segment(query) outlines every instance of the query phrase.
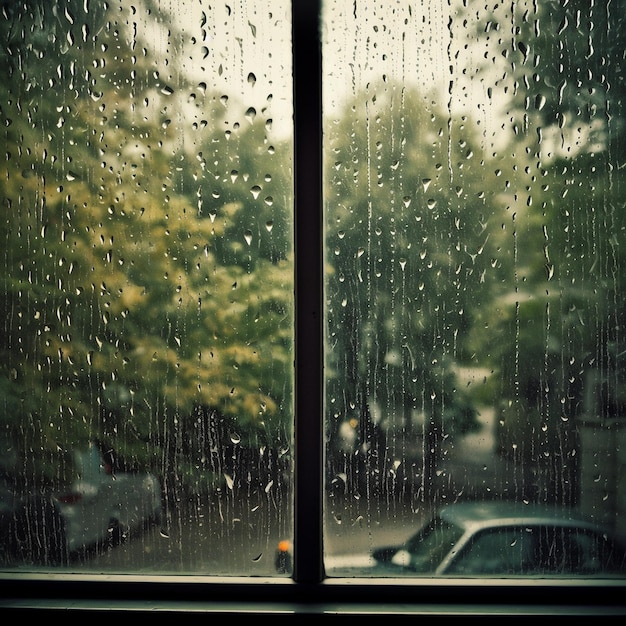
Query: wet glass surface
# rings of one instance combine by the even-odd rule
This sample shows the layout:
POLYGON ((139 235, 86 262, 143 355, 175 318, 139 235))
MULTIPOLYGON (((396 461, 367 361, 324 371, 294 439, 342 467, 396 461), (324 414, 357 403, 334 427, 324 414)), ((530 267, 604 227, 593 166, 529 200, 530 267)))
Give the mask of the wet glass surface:
POLYGON ((327 567, 388 545, 401 545, 434 513, 455 502, 550 503, 562 508, 567 517, 579 512, 624 539, 624 493, 618 477, 623 471, 624 367, 623 353, 624 301, 621 285, 624 227, 623 153, 623 4, 543 1, 502 4, 474 2, 324 3, 324 154, 326 253, 325 396, 325 554, 327 567))
POLYGON ((292 535, 293 373, 293 219, 290 4, 282 1, 229 4, 128 2, 71 2, 5 3, 0 18, 2 36, 0 104, 3 132, 1 259, 0 461, 2 473, 2 567, 24 569, 45 568, 253 575, 273 573, 276 538, 292 535))

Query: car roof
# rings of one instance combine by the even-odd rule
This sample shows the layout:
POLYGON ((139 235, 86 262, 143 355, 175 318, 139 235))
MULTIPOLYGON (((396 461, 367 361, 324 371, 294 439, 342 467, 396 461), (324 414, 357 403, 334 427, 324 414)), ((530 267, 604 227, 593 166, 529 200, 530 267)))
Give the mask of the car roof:
POLYGON ((480 502, 470 501, 451 504, 442 507, 438 513, 439 517, 445 521, 466 529, 480 527, 520 524, 534 525, 541 524, 577 527, 605 531, 601 526, 583 515, 577 510, 562 506, 508 501, 490 501, 480 502))

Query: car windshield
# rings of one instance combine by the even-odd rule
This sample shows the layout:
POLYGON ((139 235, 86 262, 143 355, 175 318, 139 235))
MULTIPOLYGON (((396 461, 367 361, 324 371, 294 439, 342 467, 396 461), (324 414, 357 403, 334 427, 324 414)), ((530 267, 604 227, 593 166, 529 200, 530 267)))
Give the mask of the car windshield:
POLYGON ((407 566, 417 573, 433 572, 463 535, 463 529, 440 518, 436 517, 418 533, 408 540, 406 547, 409 557, 407 566))

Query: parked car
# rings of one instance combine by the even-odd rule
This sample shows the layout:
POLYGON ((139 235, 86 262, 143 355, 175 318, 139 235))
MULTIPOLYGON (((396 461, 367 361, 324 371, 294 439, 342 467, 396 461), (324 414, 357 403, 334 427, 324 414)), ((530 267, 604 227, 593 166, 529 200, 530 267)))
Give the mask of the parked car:
POLYGON ((33 563, 54 565, 63 563, 80 551, 97 545, 118 543, 130 532, 160 521, 162 509, 162 489, 157 477, 149 473, 115 471, 113 456, 94 442, 85 449, 73 451, 74 471, 73 478, 63 490, 36 488, 25 493, 23 488, 17 488, 11 475, 5 471, 0 479, 0 558, 5 562, 15 560, 33 563))
POLYGON ((376 548, 371 554, 328 557, 325 561, 327 575, 344 577, 497 576, 626 576, 626 549, 605 529, 572 510, 555 506, 545 506, 508 502, 466 502, 448 505, 440 510, 428 523, 401 545, 376 548))

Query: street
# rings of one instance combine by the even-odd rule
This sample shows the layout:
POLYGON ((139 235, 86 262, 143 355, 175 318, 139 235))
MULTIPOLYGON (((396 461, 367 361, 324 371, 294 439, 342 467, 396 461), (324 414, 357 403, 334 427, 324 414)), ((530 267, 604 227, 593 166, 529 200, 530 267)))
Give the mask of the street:
MULTIPOLYGON (((78 556, 66 567, 57 570, 89 573, 150 574, 159 575, 178 574, 220 576, 272 576, 276 574, 275 560, 278 541, 293 538, 292 503, 286 494, 274 485, 266 490, 258 489, 254 492, 227 490, 213 495, 182 497, 165 505, 162 518, 158 523, 124 537, 121 544, 101 546, 78 556)), ((442 466, 436 474, 436 501, 428 501, 419 483, 420 463, 413 464, 412 472, 419 478, 408 488, 399 482, 378 493, 344 492, 328 489, 324 506, 324 548, 327 555, 335 555, 367 552, 378 546, 400 543, 418 529, 435 506, 462 499, 488 499, 515 496, 520 470, 494 454, 490 424, 486 423, 481 433, 469 436, 445 450, 442 466)))

